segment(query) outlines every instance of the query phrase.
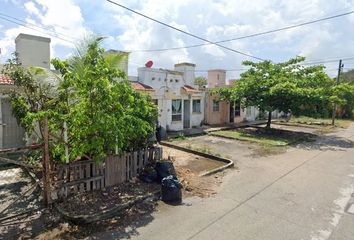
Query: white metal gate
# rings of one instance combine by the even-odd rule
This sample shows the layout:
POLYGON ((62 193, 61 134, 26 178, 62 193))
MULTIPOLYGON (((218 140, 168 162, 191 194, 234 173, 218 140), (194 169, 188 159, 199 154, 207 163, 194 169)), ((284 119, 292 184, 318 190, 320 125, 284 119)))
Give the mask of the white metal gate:
POLYGON ((12 111, 10 103, 8 99, 1 98, 1 119, 0 124, 1 122, 2 133, 0 137, 2 137, 2 145, 0 145, 0 148, 12 148, 21 147, 25 146, 25 132, 23 128, 18 124, 16 118, 12 115, 12 111))

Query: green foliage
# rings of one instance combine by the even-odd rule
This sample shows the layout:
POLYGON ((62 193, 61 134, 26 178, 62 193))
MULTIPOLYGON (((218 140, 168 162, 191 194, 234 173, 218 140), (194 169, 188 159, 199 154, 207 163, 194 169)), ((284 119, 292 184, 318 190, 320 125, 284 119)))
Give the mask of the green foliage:
POLYGON ((53 115, 53 110, 57 104, 56 100, 52 98, 53 92, 53 83, 44 80, 51 76, 52 76, 47 70, 37 67, 30 67, 28 68, 22 67, 18 60, 16 55, 14 55, 14 59, 9 59, 1 72, 11 78, 14 82, 14 88, 9 91, 10 101, 12 106, 13 114, 17 119, 21 126, 25 129, 28 134, 34 133, 40 135, 37 137, 41 138, 42 130, 38 124, 43 119, 44 115, 49 117, 53 115), (33 130, 38 126, 37 132, 33 130))
POLYGON ((354 69, 350 70, 346 72, 341 73, 341 78, 340 76, 341 81, 348 83, 354 84, 354 69))
POLYGON ((16 88, 11 94, 11 102, 14 114, 22 125, 28 132, 34 130, 40 123, 44 116, 48 116, 50 140, 50 148, 53 159, 63 161, 67 160, 65 154, 65 145, 69 148, 69 161, 82 157, 87 157, 99 161, 107 155, 116 152, 130 151, 147 146, 149 137, 154 131, 157 114, 157 110, 150 97, 141 94, 133 90, 124 72, 118 69, 119 63, 126 55, 117 53, 104 54, 104 50, 99 45, 102 39, 92 39, 80 48, 75 56, 66 61, 55 59, 51 62, 56 70, 60 72, 60 77, 50 72, 39 68, 25 68, 20 66, 14 58, 5 67, 4 73, 14 80, 16 88), (68 141, 64 142, 64 121, 67 125, 68 141))
MULTIPOLYGON (((300 64, 306 58, 300 56, 283 63, 274 63, 270 61, 264 61, 255 63, 250 61, 243 62, 243 65, 248 66, 249 70, 241 74, 241 79, 236 82, 235 86, 228 88, 221 88, 214 91, 220 95, 221 100, 234 101, 240 101, 243 107, 256 106, 262 111, 270 111, 278 110, 287 113, 299 114, 309 108, 312 113, 327 108, 334 103, 341 105, 345 104, 349 99, 353 99, 352 93, 353 93, 352 87, 347 84, 341 84, 335 87, 335 81, 326 74, 323 66, 312 66, 306 67, 300 64)), ((271 115, 268 120, 268 128, 270 125, 271 115)))
MULTIPOLYGON (((60 129, 65 119, 68 126, 70 160, 73 160, 79 156, 87 156, 94 159, 99 160, 108 154, 113 153, 117 148, 119 152, 141 148, 147 145, 148 137, 150 133, 154 131, 157 109, 149 97, 134 91, 127 80, 124 72, 118 70, 109 60, 118 61, 110 54, 109 59, 105 58, 103 49, 99 47, 100 39, 89 42, 84 52, 74 57, 68 61, 61 61, 55 58, 52 63, 57 71, 58 69, 64 78, 59 87, 60 97, 62 101, 59 110, 61 116, 58 120, 57 128, 60 129)), ((55 145, 55 154, 63 160, 64 152, 64 143, 55 145)))
POLYGON ((199 88, 200 89, 206 86, 207 84, 207 79, 205 77, 199 76, 200 77, 196 77, 194 82, 199 88))

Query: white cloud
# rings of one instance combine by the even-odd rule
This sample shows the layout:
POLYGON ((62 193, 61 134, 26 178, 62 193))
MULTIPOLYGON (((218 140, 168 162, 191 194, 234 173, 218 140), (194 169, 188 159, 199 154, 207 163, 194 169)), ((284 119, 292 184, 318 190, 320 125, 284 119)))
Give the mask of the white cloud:
MULTIPOLYGON (((297 1, 281 0, 207 0, 201 1, 181 0, 177 1, 155 0, 132 0, 128 1, 118 0, 117 1, 147 15, 212 41, 228 39, 270 30, 307 21, 341 13, 353 9, 353 0, 301 0, 297 1)), ((97 21, 102 25, 96 26, 96 31, 107 36, 106 45, 110 48, 121 48, 126 50, 157 49, 199 44, 203 42, 158 24, 105 1, 101 4, 92 3, 95 7, 90 13, 85 15, 88 19, 83 19, 82 10, 89 7, 86 0, 64 0, 60 1, 34 0, 24 4, 28 15, 25 20, 61 33, 74 39, 81 39, 87 30, 85 25, 97 21)), ((223 43, 224 45, 249 54, 276 61, 282 61, 300 54, 312 59, 354 55, 354 33, 351 29, 354 22, 354 13, 353 15, 324 22, 262 36, 223 43)), ((155 67, 172 68, 174 63, 184 61, 196 62, 198 69, 219 68, 231 69, 242 68, 241 63, 246 57, 212 45, 202 47, 162 52, 136 52, 131 54, 131 61, 141 66, 148 60, 154 60, 155 67)), ((25 29, 18 27, 16 31, 3 30, 5 37, 0 40, 0 44, 13 44, 13 39, 19 31, 25 29)), ((52 43, 56 52, 60 54, 56 46, 73 47, 70 43, 52 37, 52 43)), ((136 74, 136 65, 130 68, 130 74, 136 74)))
POLYGON ((24 6, 28 13, 33 14, 38 16, 39 14, 40 16, 40 12, 35 5, 34 2, 28 2, 24 4, 24 6))
POLYGON ((33 0, 35 1, 28 2, 24 4, 24 9, 28 14, 25 19, 29 26, 35 29, 31 29, 21 26, 6 29, 3 33, 3 37, 0 40, 0 47, 3 48, 1 62, 10 57, 10 53, 14 51, 15 44, 14 40, 19 33, 24 33, 42 36, 51 38, 51 47, 52 57, 60 56, 60 52, 56 52, 56 47, 63 46, 69 48, 74 48, 76 43, 85 36, 88 32, 84 25, 84 19, 83 19, 80 7, 71 0, 52 1, 40 0, 33 0))

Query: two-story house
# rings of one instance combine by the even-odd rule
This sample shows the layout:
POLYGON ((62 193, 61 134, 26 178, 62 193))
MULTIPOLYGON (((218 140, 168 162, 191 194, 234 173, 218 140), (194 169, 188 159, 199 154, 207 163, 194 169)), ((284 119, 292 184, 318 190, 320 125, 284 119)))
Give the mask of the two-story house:
POLYGON ((137 90, 146 92, 150 94, 158 106, 158 120, 163 132, 168 131, 179 131, 188 128, 196 127, 201 125, 204 119, 204 92, 197 89, 197 87, 194 83, 195 77, 195 64, 189 63, 180 63, 174 65, 174 70, 152 68, 146 67, 138 68, 138 76, 136 81, 132 81, 132 85, 137 90))

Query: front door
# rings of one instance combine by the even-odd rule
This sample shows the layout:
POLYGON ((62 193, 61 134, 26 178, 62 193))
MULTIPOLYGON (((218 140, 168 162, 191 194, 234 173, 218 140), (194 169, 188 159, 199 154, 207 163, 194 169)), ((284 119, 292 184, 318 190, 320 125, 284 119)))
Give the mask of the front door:
POLYGON ((190 128, 190 100, 184 100, 183 105, 184 103, 183 107, 184 111, 183 112, 183 128, 190 128))

